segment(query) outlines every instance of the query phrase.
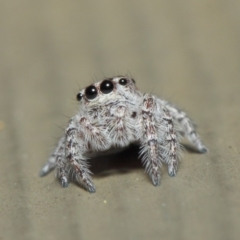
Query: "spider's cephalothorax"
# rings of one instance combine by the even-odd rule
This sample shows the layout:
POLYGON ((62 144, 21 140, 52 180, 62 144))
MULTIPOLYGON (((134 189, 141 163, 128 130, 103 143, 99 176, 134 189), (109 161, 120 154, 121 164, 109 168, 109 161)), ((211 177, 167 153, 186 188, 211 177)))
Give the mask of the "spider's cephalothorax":
POLYGON ((179 110, 174 106, 168 102, 160 99, 153 95, 141 93, 136 87, 134 80, 128 77, 124 77, 120 76, 106 79, 91 85, 80 91, 77 95, 77 99, 80 103, 79 113, 70 120, 64 135, 60 140, 55 150, 43 168, 40 173, 41 177, 45 175, 55 168, 57 168, 57 175, 63 187, 67 187, 68 183, 72 176, 90 192, 95 192, 87 162, 88 158, 101 152, 106 152, 115 148, 123 148, 129 146, 131 143, 140 144, 140 155, 154 186, 160 185, 160 173, 159 169, 164 162, 168 167, 168 174, 175 177, 179 159, 180 146, 179 139, 180 132, 196 147, 199 152, 203 153, 207 151, 196 132, 193 124, 187 116, 185 112, 179 110))

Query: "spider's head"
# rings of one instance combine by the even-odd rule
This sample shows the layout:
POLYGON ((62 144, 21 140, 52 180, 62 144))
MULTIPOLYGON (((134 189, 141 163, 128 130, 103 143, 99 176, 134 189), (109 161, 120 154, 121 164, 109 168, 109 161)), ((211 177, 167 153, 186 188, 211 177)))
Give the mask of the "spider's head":
POLYGON ((77 100, 88 105, 104 104, 108 102, 125 100, 129 100, 131 101, 133 97, 140 94, 136 87, 135 82, 135 80, 128 77, 118 76, 119 77, 108 78, 101 81, 93 84, 80 91, 77 95, 77 100))

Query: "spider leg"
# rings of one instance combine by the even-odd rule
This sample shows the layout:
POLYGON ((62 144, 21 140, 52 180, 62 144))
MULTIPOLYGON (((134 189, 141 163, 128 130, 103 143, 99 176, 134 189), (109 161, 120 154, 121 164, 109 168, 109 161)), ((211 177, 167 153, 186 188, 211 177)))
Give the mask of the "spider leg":
POLYGON ((147 172, 151 178, 153 185, 156 186, 160 184, 160 174, 159 169, 161 165, 160 157, 159 152, 159 146, 157 134, 157 125, 155 119, 154 120, 155 101, 152 96, 146 94, 144 97, 143 102, 143 106, 141 112, 142 117, 141 121, 142 123, 143 135, 139 136, 141 140, 141 150, 140 155, 142 156, 142 160, 145 166, 147 172))
POLYGON ((163 108, 163 115, 162 119, 166 129, 165 128, 164 147, 163 153, 162 155, 164 163, 165 161, 168 165, 168 172, 169 176, 176 176, 176 175, 178 164, 179 158, 178 160, 177 151, 179 150, 180 146, 174 127, 173 119, 169 111, 165 108, 163 108))
POLYGON ((86 147, 85 144, 87 144, 85 140, 84 142, 83 136, 79 131, 76 124, 75 119, 71 119, 71 120, 66 130, 65 156, 66 156, 66 164, 63 165, 59 167, 58 174, 60 177, 61 182, 64 187, 65 181, 65 173, 69 173, 68 174, 72 173, 77 181, 79 183, 85 187, 88 191, 92 193, 95 192, 95 188, 92 182, 90 175, 91 173, 89 169, 88 170, 88 165, 86 161, 86 158, 83 156, 86 151, 86 147))
POLYGON ((59 154, 57 157, 57 176, 61 183, 62 187, 68 187, 68 180, 69 174, 69 170, 67 166, 65 155, 64 149, 62 149, 62 154, 59 154))
POLYGON ((190 119, 185 112, 179 110, 175 107, 167 103, 166 107, 170 112, 175 119, 176 119, 183 130, 184 132, 185 137, 195 146, 200 153, 204 153, 207 152, 207 148, 205 147, 197 133, 193 123, 190 119))
POLYGON ((59 141, 57 146, 53 153, 51 155, 46 163, 41 170, 39 174, 41 177, 45 176, 50 172, 56 168, 58 159, 62 154, 64 148, 65 142, 65 137, 62 137, 59 141))

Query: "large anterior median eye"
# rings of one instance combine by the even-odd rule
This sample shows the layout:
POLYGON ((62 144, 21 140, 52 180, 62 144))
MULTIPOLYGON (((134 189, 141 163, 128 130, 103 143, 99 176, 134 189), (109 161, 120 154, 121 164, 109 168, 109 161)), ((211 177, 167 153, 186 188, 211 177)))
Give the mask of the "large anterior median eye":
POLYGON ((96 98, 98 93, 97 92, 97 88, 94 86, 92 85, 88 87, 85 89, 85 95, 87 99, 92 100, 92 99, 96 98))
POLYGON ((128 82, 129 81, 125 78, 121 78, 119 81, 119 84, 124 85, 126 85, 128 82))
POLYGON ((100 85, 100 89, 102 93, 107 94, 113 91, 114 86, 112 81, 110 80, 104 80, 100 85))

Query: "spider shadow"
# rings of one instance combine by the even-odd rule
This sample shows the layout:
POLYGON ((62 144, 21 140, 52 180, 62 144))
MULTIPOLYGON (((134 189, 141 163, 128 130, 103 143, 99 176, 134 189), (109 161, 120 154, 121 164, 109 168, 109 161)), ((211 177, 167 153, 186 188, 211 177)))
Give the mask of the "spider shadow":
MULTIPOLYGON (((144 167, 140 158, 139 157, 139 147, 134 145, 133 145, 123 151, 113 154, 95 157, 90 159, 89 162, 90 166, 90 170, 94 175, 95 178, 99 178, 106 177, 113 174, 126 174, 137 169, 143 169, 144 172, 144 167)), ((188 144, 185 143, 181 145, 184 147, 184 148, 186 152, 193 154, 201 154, 199 151, 192 146, 188 144)), ((161 171, 165 172, 164 167, 161 171)))
POLYGON ((126 174, 136 169, 140 169, 143 168, 141 160, 139 157, 139 147, 135 146, 130 146, 129 148, 121 152, 120 152, 113 154, 95 157, 89 160, 90 167, 90 171, 93 173, 95 178, 101 177, 106 177, 113 174, 126 174))

